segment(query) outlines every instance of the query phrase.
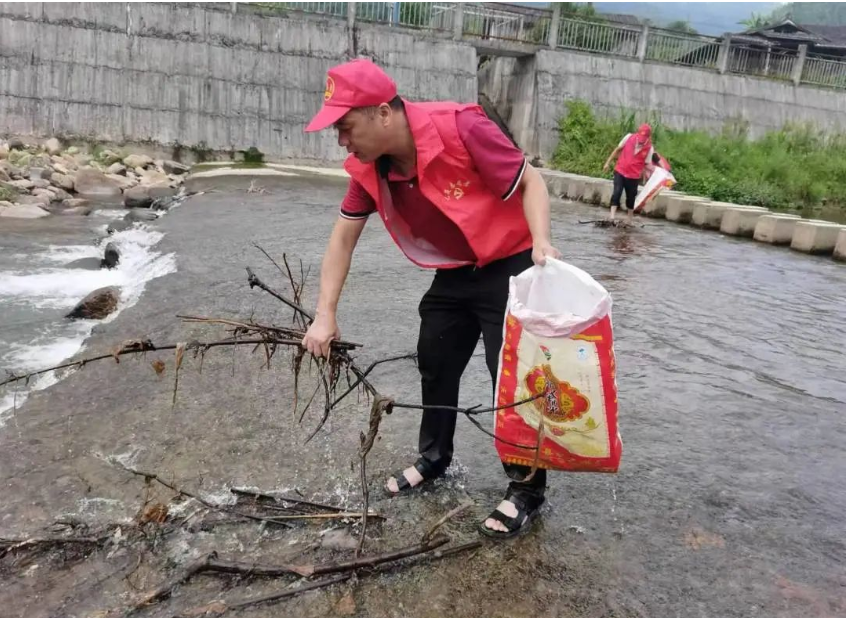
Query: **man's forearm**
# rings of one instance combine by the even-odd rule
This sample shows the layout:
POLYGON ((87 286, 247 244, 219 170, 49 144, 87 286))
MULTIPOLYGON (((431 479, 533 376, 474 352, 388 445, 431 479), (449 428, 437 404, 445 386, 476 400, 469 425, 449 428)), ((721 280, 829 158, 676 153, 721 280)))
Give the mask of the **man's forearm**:
POLYGON ((523 180, 523 202, 524 214, 528 224, 534 244, 537 245, 550 243, 550 203, 548 191, 545 183, 539 172, 531 166, 527 166, 523 180))
POLYGON ((353 251, 357 242, 363 224, 357 229, 349 229, 353 226, 349 222, 341 221, 332 232, 321 267, 320 288, 317 309, 318 315, 335 316, 341 293, 350 268, 353 251))

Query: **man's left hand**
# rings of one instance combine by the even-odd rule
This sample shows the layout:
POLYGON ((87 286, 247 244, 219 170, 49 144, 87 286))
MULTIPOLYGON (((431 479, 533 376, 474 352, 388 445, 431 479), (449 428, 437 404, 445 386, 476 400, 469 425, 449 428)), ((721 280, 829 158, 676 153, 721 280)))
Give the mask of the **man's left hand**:
POLYGON ((548 242, 546 243, 537 244, 533 246, 532 256, 533 262, 537 265, 541 266, 545 265, 547 257, 550 257, 556 259, 561 259, 562 254, 548 242))

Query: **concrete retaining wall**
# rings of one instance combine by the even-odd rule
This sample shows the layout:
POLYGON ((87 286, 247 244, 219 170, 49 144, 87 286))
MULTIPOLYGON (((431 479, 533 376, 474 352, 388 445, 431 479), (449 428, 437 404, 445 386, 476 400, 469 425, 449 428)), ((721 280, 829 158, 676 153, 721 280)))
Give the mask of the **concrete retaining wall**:
POLYGON ((306 136, 302 130, 322 102, 326 69, 355 55, 370 57, 383 66, 396 80, 401 93, 409 99, 449 99, 472 103, 477 100, 476 51, 466 44, 423 37, 410 31, 358 25, 353 37, 343 21, 277 17, 240 5, 234 14, 228 5, 119 3, 0 3, 0 131, 8 135, 39 136, 56 135, 114 142, 142 142, 226 151, 255 147, 275 158, 339 160, 345 156, 332 132, 306 136))
POLYGON ((715 72, 562 50, 541 50, 529 64, 524 59, 518 72, 514 58, 497 58, 491 62, 496 65, 480 76, 479 89, 492 100, 512 131, 517 129, 525 114, 508 114, 506 102, 490 93, 506 93, 516 74, 523 81, 530 79, 522 72, 534 69, 534 141, 518 142, 529 154, 549 160, 558 142, 558 121, 566 112, 566 101, 577 99, 585 100, 601 113, 618 114, 622 108, 658 114, 664 124, 677 129, 721 130, 728 121, 739 120, 748 123, 750 136, 757 137, 772 129, 779 129, 789 122, 808 122, 832 131, 846 131, 846 97, 843 92, 731 74, 721 75, 715 72), (504 83, 493 89, 495 76, 504 83))

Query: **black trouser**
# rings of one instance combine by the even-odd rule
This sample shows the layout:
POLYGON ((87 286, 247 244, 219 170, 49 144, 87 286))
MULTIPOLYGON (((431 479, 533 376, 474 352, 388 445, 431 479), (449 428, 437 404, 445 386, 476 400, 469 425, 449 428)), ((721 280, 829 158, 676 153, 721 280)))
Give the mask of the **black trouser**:
POLYGON ((640 180, 639 178, 630 179, 623 176, 615 170, 613 180, 613 190, 610 202, 610 206, 620 206, 620 201, 623 190, 625 190, 626 196, 626 209, 633 209, 635 202, 640 180))
MULTIPOLYGON (((509 278, 532 266, 531 251, 526 251, 479 268, 471 266, 437 271, 431 287, 420 303, 421 324, 418 345, 418 359, 422 382, 422 401, 424 405, 458 406, 460 378, 472 355, 481 334, 484 342, 486 361, 495 386, 499 355, 503 338, 503 327, 509 287, 509 278)), ((453 455, 453 442, 457 413, 445 410, 428 410, 423 412, 419 440, 419 453, 440 473, 449 466, 453 455)), ((542 497, 546 484, 546 471, 540 468, 529 483, 521 482, 530 473, 530 467, 504 463, 505 472, 512 481, 510 485, 513 490, 542 497)))

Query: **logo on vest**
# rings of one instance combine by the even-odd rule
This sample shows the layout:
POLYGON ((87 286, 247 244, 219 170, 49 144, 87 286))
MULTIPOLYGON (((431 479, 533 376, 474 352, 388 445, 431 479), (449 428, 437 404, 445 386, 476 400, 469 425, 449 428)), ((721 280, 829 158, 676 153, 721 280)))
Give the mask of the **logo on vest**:
POLYGON ((330 75, 327 78, 325 90, 324 95, 324 101, 329 101, 334 94, 335 88, 335 84, 333 79, 330 75))
POLYGON ((443 190, 445 196, 447 200, 453 199, 459 200, 463 198, 465 194, 465 189, 469 187, 470 183, 469 181, 463 181, 459 180, 459 181, 449 183, 449 187, 443 190))

